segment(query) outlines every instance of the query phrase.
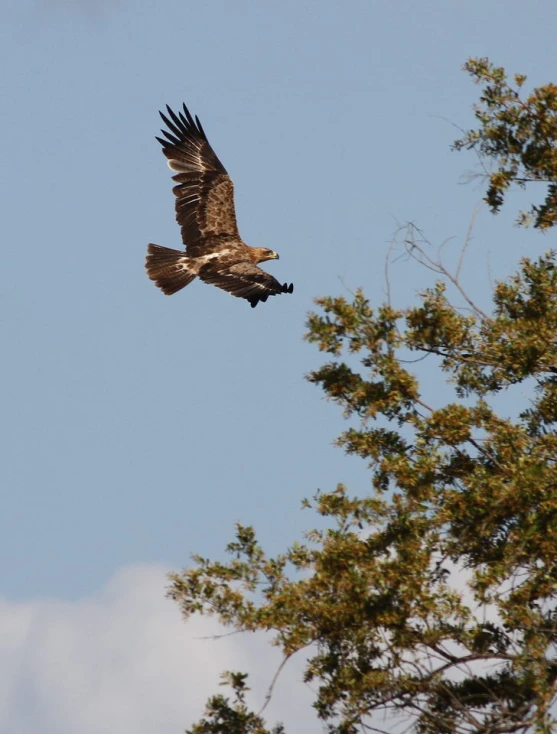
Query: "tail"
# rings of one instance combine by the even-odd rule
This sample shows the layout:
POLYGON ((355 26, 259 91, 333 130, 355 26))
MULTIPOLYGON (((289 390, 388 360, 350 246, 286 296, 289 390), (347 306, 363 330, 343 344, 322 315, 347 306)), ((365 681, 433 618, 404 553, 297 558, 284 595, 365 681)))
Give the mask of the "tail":
POLYGON ((167 295, 172 295, 186 286, 197 276, 196 270, 191 260, 182 252, 149 243, 145 268, 149 277, 167 295))

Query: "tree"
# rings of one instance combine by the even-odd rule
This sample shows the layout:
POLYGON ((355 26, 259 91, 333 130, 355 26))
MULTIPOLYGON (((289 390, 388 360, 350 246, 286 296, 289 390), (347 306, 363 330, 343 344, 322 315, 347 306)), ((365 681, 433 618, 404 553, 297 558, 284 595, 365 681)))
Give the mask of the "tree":
POLYGON ((221 685, 229 685, 234 692, 234 699, 232 704, 229 699, 221 695, 216 695, 209 699, 206 707, 205 718, 188 730, 185 734, 220 734, 224 732, 228 734, 284 734, 283 726, 279 725, 270 730, 265 727, 263 720, 260 716, 248 710, 245 701, 245 694, 249 689, 246 684, 247 674, 227 672, 223 676, 223 681, 221 685))
MULTIPOLYGON (((389 302, 373 308, 360 290, 352 298, 318 298, 319 313, 309 315, 307 339, 330 357, 328 362, 308 376, 355 421, 337 440, 340 447, 363 458, 371 468, 373 490, 369 496, 355 497, 342 484, 303 503, 327 521, 327 528, 312 530, 277 557, 267 557, 252 527, 237 526, 236 539, 227 546, 232 558, 227 564, 195 556, 195 565, 171 576, 170 596, 178 602, 185 616, 198 612, 212 615, 237 630, 272 630, 286 658, 304 649, 308 657, 304 678, 317 686, 316 710, 331 732, 382 731, 386 712, 388 731, 409 730, 430 734, 557 731, 551 708, 557 693, 557 267, 555 252, 522 261, 515 276, 494 286, 492 311, 484 312, 469 298, 458 277, 429 256, 416 229, 409 225, 403 234, 408 251, 437 272, 440 278, 412 308, 396 309, 389 302), (454 391, 454 398, 440 407, 421 393, 414 362, 426 355, 454 391), (529 389, 529 402, 513 416, 497 414, 494 396, 529 389), (452 284, 465 299, 467 311, 452 303, 446 292, 452 284)), ((238 699, 212 698, 205 718, 191 730, 191 734, 228 732, 270 734, 261 718, 247 711, 242 695, 246 677, 228 674, 238 699)), ((501 135, 495 149, 488 122, 470 141, 498 162, 517 154, 514 137, 501 135)), ((541 228, 555 222, 555 200, 550 198, 541 209, 532 208, 541 228)), ((486 61, 469 61, 468 69, 479 69, 503 79, 486 61)), ((552 148, 547 175, 557 181, 557 148, 552 148)), ((532 116, 537 112, 537 89, 524 103, 532 116)))
POLYGON ((521 91, 527 77, 519 74, 514 75, 514 88, 508 81, 504 69, 493 65, 485 58, 468 60, 464 67, 476 82, 484 87, 479 104, 475 108, 475 114, 480 126, 478 130, 470 130, 454 143, 455 149, 474 149, 478 154, 483 168, 492 163, 497 167, 490 173, 486 173, 489 182, 485 199, 495 214, 504 203, 505 193, 513 183, 524 189, 528 183, 547 183, 545 199, 541 205, 532 205, 528 212, 520 212, 518 224, 532 224, 543 231, 557 224, 557 85, 549 84, 536 88, 525 99, 521 99, 521 91))

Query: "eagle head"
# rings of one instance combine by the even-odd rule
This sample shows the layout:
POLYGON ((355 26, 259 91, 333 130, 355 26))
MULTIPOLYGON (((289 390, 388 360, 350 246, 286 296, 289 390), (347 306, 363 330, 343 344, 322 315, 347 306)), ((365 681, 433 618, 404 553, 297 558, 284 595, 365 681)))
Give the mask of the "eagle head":
POLYGON ((252 253, 252 259, 255 263, 259 263, 275 259, 279 259, 279 254, 271 249, 263 247, 256 247, 250 248, 253 252, 252 253))

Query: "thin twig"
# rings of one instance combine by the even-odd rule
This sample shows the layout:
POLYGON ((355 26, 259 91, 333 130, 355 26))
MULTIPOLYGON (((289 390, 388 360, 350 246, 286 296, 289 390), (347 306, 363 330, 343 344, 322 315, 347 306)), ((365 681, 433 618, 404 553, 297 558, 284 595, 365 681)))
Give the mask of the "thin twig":
POLYGON ((427 268, 444 276, 454 285, 472 309, 477 314, 485 321, 491 321, 490 317, 474 302, 462 286, 458 278, 447 269, 440 260, 434 260, 430 257, 422 246, 417 241, 415 234, 416 231, 426 244, 431 244, 425 237, 422 231, 417 228, 411 223, 407 223, 406 228, 409 234, 404 243, 409 246, 408 252, 411 256, 427 268), (415 256, 414 249, 420 254, 422 259, 415 256))
POLYGON ((474 210, 471 218, 469 224, 467 232, 461 252, 458 264, 455 273, 455 277, 458 281, 464 258, 465 254, 468 247, 471 241, 476 220, 478 215, 480 211, 483 206, 483 202, 479 202, 476 206, 474 210))
POLYGON ((292 652, 286 655, 281 662, 268 688, 267 692, 265 696, 264 703, 257 715, 260 716, 264 711, 270 702, 272 697, 273 691, 280 674, 285 666, 287 661, 291 658, 294 653, 292 652))
POLYGON ((234 635, 243 633, 248 630, 240 629, 238 630, 234 630, 230 632, 219 634, 204 636, 195 637, 192 639, 203 640, 217 640, 234 635))

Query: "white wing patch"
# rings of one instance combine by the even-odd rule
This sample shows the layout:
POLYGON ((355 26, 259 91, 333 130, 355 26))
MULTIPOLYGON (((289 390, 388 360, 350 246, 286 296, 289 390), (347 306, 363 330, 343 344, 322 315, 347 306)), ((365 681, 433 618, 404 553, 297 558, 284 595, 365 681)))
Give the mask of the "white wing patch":
POLYGON ((200 266, 208 263, 214 260, 218 260, 224 255, 229 254, 234 251, 227 248, 217 252, 213 252, 208 254, 196 257, 195 260, 200 262, 200 266))
POLYGON ((194 152, 189 151, 187 155, 190 159, 189 161, 185 159, 185 155, 181 160, 174 158, 167 159, 167 164, 170 169, 179 173, 204 173, 209 170, 211 170, 206 164, 198 149, 194 152))

